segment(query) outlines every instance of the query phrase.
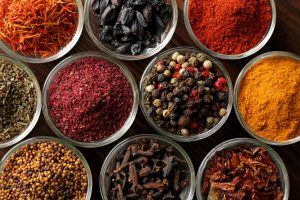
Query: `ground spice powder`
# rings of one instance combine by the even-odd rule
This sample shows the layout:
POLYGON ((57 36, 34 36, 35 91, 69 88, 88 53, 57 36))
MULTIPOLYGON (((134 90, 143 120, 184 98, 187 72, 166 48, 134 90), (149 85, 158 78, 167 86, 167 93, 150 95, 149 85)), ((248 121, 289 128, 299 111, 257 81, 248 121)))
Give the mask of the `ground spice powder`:
POLYGON ((275 57, 266 58, 254 64, 246 74, 241 83, 238 98, 238 104, 240 113, 250 128, 259 135, 269 140, 278 141, 284 141, 295 138, 300 135, 300 62, 291 58, 279 56, 273 56, 275 57))
POLYGON ((269 0, 194 0, 190 0, 188 9, 189 13, 189 19, 192 29, 196 36, 205 46, 214 51, 224 54, 232 55, 233 54, 240 54, 254 47, 262 40, 268 29, 271 18, 271 8, 269 4, 269 0))
POLYGON ((92 58, 86 58, 77 61, 60 71, 52 83, 49 88, 49 105, 50 115, 58 128, 69 137, 75 140, 87 142, 100 140, 113 134, 123 126, 127 119, 131 111, 133 102, 133 93, 129 82, 117 66, 104 59, 92 58))

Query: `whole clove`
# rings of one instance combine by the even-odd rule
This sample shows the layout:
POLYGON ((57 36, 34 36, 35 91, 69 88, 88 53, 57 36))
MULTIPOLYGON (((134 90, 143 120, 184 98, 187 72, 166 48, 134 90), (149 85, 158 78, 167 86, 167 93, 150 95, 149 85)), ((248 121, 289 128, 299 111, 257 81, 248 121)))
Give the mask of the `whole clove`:
POLYGON ((115 199, 119 200, 128 199, 135 199, 139 200, 146 199, 171 199, 169 198, 181 200, 180 195, 183 189, 187 188, 189 183, 188 178, 188 174, 185 167, 185 160, 181 159, 175 151, 173 147, 160 144, 157 140, 151 139, 145 139, 142 141, 129 145, 126 149, 119 153, 120 156, 114 158, 112 170, 106 173, 110 183, 108 193, 109 199, 115 199))

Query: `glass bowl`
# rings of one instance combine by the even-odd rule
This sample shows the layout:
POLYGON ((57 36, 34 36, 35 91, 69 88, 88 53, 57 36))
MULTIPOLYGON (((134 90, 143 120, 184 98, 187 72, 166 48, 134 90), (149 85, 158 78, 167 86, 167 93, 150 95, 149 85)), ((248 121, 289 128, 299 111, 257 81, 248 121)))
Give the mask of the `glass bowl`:
POLYGON ((195 48, 189 47, 177 47, 165 51, 161 53, 152 60, 148 65, 144 71, 140 83, 140 106, 144 116, 153 129, 157 132, 161 134, 169 137, 176 141, 185 142, 191 142, 196 141, 207 138, 213 134, 221 128, 224 124, 229 116, 232 109, 233 101, 233 88, 232 84, 231 79, 227 71, 221 62, 214 58, 210 56, 195 48), (144 86, 143 81, 145 77, 150 72, 152 67, 160 60, 170 55, 175 52, 187 52, 194 53, 192 52, 201 53, 211 60, 215 65, 216 68, 223 74, 227 81, 228 87, 228 102, 227 111, 226 115, 222 117, 222 118, 213 128, 206 131, 200 134, 195 135, 185 136, 178 135, 171 133, 157 125, 152 118, 148 115, 146 107, 144 103, 144 96, 143 94, 144 90, 144 86))
POLYGON ((272 19, 270 23, 267 31, 265 35, 257 45, 247 51, 240 54, 234 54, 230 55, 224 54, 214 51, 211 50, 203 44, 201 42, 194 33, 191 27, 189 20, 188 5, 189 7, 189 0, 185 0, 184 5, 184 23, 188 33, 194 42, 198 47, 206 52, 211 55, 218 58, 223 59, 233 60, 240 59, 247 57, 255 53, 261 49, 268 41, 271 37, 275 28, 276 20, 276 10, 275 1, 273 0, 269 0, 270 5, 271 7, 271 11, 272 19))
POLYGON ((36 106, 36 110, 30 123, 26 129, 23 132, 16 136, 8 140, 1 142, 0 143, 0 149, 3 148, 10 146, 20 141, 26 137, 33 129, 37 123, 41 112, 42 102, 42 96, 40 87, 38 81, 35 76, 33 72, 31 71, 29 67, 22 62, 14 59, 8 56, 1 54, 0 55, 0 59, 3 59, 8 61, 9 62, 14 64, 26 72, 31 79, 33 81, 37 97, 36 102, 37 100, 36 106))
POLYGON ((103 200, 108 200, 107 191, 107 187, 109 187, 108 180, 109 176, 105 173, 110 170, 115 161, 114 158, 120 155, 121 152, 126 151, 127 147, 130 145, 141 141, 153 139, 157 140, 160 144, 173 146, 176 153, 182 159, 186 161, 186 168, 188 172, 189 185, 180 195, 182 200, 192 200, 194 195, 195 185, 195 173, 193 165, 188 155, 181 146, 174 142, 163 136, 151 134, 140 134, 128 138, 124 140, 115 146, 110 152, 105 159, 100 172, 99 183, 100 190, 101 194, 103 200))
POLYGON ((277 145, 279 146, 292 144, 300 141, 300 136, 297 137, 286 141, 281 141, 279 142, 266 139, 257 134, 253 131, 251 129, 246 123, 243 118, 240 112, 239 111, 238 100, 238 96, 241 82, 247 72, 255 63, 260 61, 266 58, 276 56, 282 56, 292 58, 297 60, 300 61, 300 57, 297 55, 288 52, 276 51, 271 51, 273 52, 268 52, 260 55, 254 58, 250 61, 247 63, 238 76, 234 89, 234 109, 238 119, 240 123, 247 132, 253 137, 265 143, 272 145, 277 145))
POLYGON ((289 198, 290 186, 288 174, 287 170, 281 158, 272 148, 265 144, 254 139, 246 138, 234 138, 236 139, 231 139, 223 142, 212 149, 206 156, 203 160, 200 166, 197 174, 196 183, 196 191, 197 199, 200 200, 205 200, 206 198, 202 196, 201 190, 202 186, 202 179, 204 171, 205 170, 209 160, 214 156, 217 151, 221 151, 236 146, 243 145, 258 146, 262 147, 266 149, 270 157, 270 158, 274 163, 277 166, 279 173, 283 195, 283 200, 287 200, 289 198))
POLYGON ((25 146, 29 144, 31 144, 39 142, 53 142, 64 145, 66 147, 72 151, 75 155, 79 157, 83 164, 86 170, 88 182, 87 189, 86 200, 90 200, 92 192, 93 185, 92 180, 92 174, 88 163, 84 157, 79 150, 78 150, 73 146, 64 140, 52 137, 44 136, 40 136, 38 137, 34 137, 24 141, 16 145, 6 153, 0 162, 0 172, 2 171, 6 162, 16 151, 25 146))
POLYGON ((137 55, 123 54, 117 53, 110 49, 109 46, 102 42, 98 40, 98 36, 101 30, 102 30, 99 26, 98 24, 96 15, 93 13, 92 8, 92 4, 93 0, 86 0, 84 9, 85 21, 85 26, 88 33, 93 42, 97 45, 100 50, 109 55, 116 58, 124 60, 139 60, 147 58, 152 56, 160 51, 168 44, 172 37, 175 31, 177 25, 178 17, 177 1, 175 0, 166 0, 166 3, 172 6, 172 16, 165 30, 161 35, 161 43, 160 43, 154 47, 149 47, 144 50, 139 54, 137 55))
POLYGON ((76 33, 74 35, 72 39, 66 46, 61 48, 61 50, 54 55, 47 57, 44 58, 32 56, 27 56, 15 51, 7 44, 2 40, 0 40, 0 48, 6 53, 10 56, 19 60, 21 60, 28 63, 45 63, 53 61, 58 59, 62 57, 66 54, 75 46, 79 39, 81 35, 83 28, 84 23, 84 19, 83 6, 81 0, 75 0, 77 5, 78 11, 78 21, 76 33))
POLYGON ((46 80, 43 89, 43 105, 42 110, 47 123, 55 134, 60 137, 70 142, 75 145, 80 147, 91 148, 100 147, 111 143, 123 136, 132 124, 136 116, 138 108, 139 101, 138 90, 137 85, 133 76, 124 64, 117 60, 107 56, 102 56, 101 54, 94 52, 82 52, 73 55, 67 58, 62 61, 51 71, 46 80), (55 125, 49 113, 48 102, 49 101, 48 96, 48 90, 57 73, 61 70, 78 60, 91 57, 104 59, 118 66, 129 82, 131 86, 133 95, 133 102, 132 109, 126 121, 122 127, 118 131, 111 135, 99 141, 87 142, 82 142, 74 140, 70 138, 61 132, 55 125))

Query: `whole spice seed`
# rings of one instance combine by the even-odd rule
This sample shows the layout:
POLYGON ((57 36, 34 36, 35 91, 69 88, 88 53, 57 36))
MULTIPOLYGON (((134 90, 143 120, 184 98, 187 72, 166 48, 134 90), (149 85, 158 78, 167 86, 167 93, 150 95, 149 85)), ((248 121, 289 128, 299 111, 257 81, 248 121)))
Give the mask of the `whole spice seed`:
POLYGON ((61 70, 56 76, 50 86, 48 91, 49 95, 49 103, 48 103, 50 114, 56 126, 66 135, 74 140, 87 142, 100 140, 111 135, 120 129, 126 121, 132 109, 133 101, 133 94, 131 86, 125 75, 120 70, 118 66, 106 60, 92 57, 78 60, 61 70))
POLYGON ((93 0, 92 5, 92 9, 98 20, 101 31, 99 39, 102 42, 106 43, 108 47, 115 51, 117 53, 124 54, 139 55, 145 48, 152 47, 161 42, 161 33, 167 26, 171 18, 171 5, 167 4, 165 0, 145 1, 147 0, 127 0, 121 1, 97 0, 93 0))
POLYGON ((282 56, 271 56, 273 57, 266 58, 253 64, 241 82, 238 95, 238 101, 239 111, 248 126, 257 134, 266 139, 276 141, 284 141, 292 139, 300 135, 300 61, 290 58, 282 56), (291 72, 285 77, 286 72, 291 72))
POLYGON ((77 26, 78 18, 77 6, 75 0, 0 0, 0 39, 5 41, 13 50, 21 53, 27 56, 46 57, 56 54, 58 52, 70 42, 75 34, 77 26))
POLYGON ((80 158, 69 149, 63 145, 55 142, 35 142, 22 147, 13 154, 6 162, 4 168, 0 173, 0 199, 4 200, 19 199, 74 199, 83 200, 86 198, 87 188, 87 172, 80 158))
POLYGON ((22 133, 28 126, 32 120, 36 110, 37 102, 37 96, 34 84, 32 80, 29 76, 26 71, 5 59, 0 59, 0 142, 8 140, 22 133))
POLYGON ((144 89, 143 93, 144 97, 144 103, 149 115, 157 125, 172 133, 184 136, 198 134, 210 129, 215 125, 227 114, 228 96, 228 89, 226 80, 213 63, 202 54, 190 53, 183 53, 175 52, 171 55, 167 56, 155 64, 150 71, 144 78, 144 89), (166 77, 166 72, 172 74, 166 77), (184 69, 183 65, 186 65, 184 69))
POLYGON ((240 54, 245 52, 256 46, 263 38, 267 31, 272 18, 271 13, 271 8, 269 0, 207 0, 190 0, 188 6, 189 20, 192 30, 201 43, 202 43, 211 50, 224 54, 240 54))
POLYGON ((247 146, 244 145, 238 146, 231 149, 227 149, 216 153, 216 154, 208 163, 203 175, 202 181, 202 188, 197 188, 201 190, 203 195, 209 199, 219 200, 224 199, 240 200, 241 199, 260 199, 271 200, 269 199, 280 200, 283 198, 283 194, 280 183, 278 168, 270 158, 266 149, 262 147, 247 146))
POLYGON ((145 139, 145 140, 131 144, 121 152, 118 155, 111 164, 113 171, 107 171, 106 173, 109 180, 109 190, 107 191, 109 199, 115 200, 134 199, 180 199, 181 192, 189 185, 188 176, 185 166, 187 161, 181 159, 176 153, 173 147, 164 145, 153 139, 145 139))

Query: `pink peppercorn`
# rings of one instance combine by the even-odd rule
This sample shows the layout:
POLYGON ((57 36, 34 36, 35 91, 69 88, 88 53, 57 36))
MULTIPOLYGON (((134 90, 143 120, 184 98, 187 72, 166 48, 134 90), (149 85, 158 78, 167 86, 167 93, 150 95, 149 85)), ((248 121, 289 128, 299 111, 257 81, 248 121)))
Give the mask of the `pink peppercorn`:
POLYGON ((100 140, 111 135, 120 129, 126 121, 132 109, 133 103, 133 94, 131 86, 125 75, 120 70, 118 66, 103 59, 90 57, 79 60, 64 68, 57 74, 50 86, 48 91, 49 97, 49 107, 50 115, 56 126, 67 136, 77 141, 87 142, 100 140))

